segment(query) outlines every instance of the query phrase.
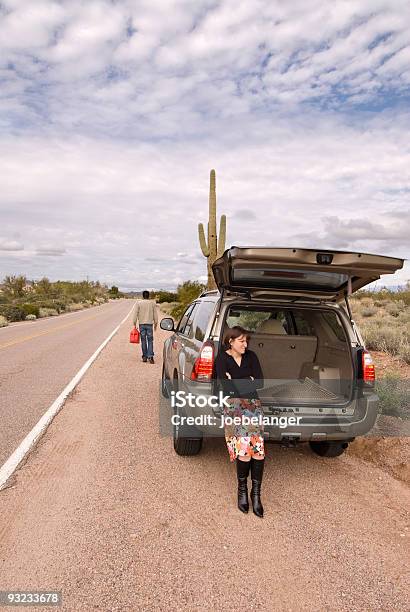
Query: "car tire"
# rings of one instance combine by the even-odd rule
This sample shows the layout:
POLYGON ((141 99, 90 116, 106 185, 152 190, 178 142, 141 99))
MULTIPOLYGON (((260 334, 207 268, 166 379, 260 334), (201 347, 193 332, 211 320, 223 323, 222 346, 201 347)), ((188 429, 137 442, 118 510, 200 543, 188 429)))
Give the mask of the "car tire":
MULTIPOLYGON (((188 426, 183 424, 173 424, 173 445, 176 453, 181 456, 191 456, 199 454, 202 448, 203 439, 202 434, 198 429, 192 426, 188 426)), ((186 416, 180 407, 174 407, 174 415, 186 416)), ((177 391, 178 389, 178 380, 174 378, 174 382, 173 389, 177 391)))
POLYGON ((312 451, 316 454, 322 457, 329 457, 327 458, 337 457, 343 454, 348 447, 349 442, 341 440, 342 441, 310 441, 309 444, 312 451))

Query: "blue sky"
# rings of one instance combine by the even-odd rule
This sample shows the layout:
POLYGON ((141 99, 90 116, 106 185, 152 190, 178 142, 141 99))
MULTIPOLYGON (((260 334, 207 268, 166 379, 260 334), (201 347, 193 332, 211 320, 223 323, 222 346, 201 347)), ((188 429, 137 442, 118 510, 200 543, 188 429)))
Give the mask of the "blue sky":
MULTIPOLYGON (((218 212, 228 214, 228 244, 294 246, 365 251, 408 258, 409 254, 410 195, 410 23, 408 2, 397 0, 318 1, 136 0, 1 0, 0 11, 0 276, 24 273, 30 278, 94 279, 128 288, 172 287, 186 279, 204 278, 206 267, 198 245, 197 224, 207 218, 209 170, 216 168, 218 212)), ((407 264, 401 273, 383 278, 383 284, 404 283, 410 276, 407 264)))

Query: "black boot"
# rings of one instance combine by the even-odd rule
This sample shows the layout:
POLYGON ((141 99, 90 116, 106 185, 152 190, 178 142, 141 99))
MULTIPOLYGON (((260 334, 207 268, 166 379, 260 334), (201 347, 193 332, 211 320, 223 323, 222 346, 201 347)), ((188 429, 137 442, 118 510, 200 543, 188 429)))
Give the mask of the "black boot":
POLYGON ((249 509, 247 481, 249 473, 251 461, 242 461, 237 458, 236 461, 238 484, 238 507, 242 512, 247 513, 249 509))
POLYGON ((253 512, 259 517, 263 517, 263 508, 260 497, 261 486, 265 459, 256 460, 252 456, 251 463, 251 472, 252 488, 250 494, 253 508, 253 512))

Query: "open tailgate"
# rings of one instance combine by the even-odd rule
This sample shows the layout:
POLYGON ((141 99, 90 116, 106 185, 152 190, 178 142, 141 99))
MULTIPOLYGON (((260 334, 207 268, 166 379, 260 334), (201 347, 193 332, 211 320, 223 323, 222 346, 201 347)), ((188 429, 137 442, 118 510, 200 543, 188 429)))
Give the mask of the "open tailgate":
POLYGON ((226 250, 222 256, 214 262, 212 268, 215 280, 219 290, 224 288, 231 291, 268 292, 276 295, 314 298, 324 300, 337 301, 380 278, 381 274, 392 274, 403 267, 403 259, 364 253, 341 251, 330 251, 299 248, 243 247, 234 247, 226 250))

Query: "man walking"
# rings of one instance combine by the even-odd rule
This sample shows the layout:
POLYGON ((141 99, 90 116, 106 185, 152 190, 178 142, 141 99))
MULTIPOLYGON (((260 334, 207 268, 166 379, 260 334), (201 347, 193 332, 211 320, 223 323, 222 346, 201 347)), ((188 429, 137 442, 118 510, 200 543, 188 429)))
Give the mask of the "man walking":
POLYGON ((158 320, 157 309, 155 301, 149 299, 149 291, 144 290, 142 294, 143 299, 136 302, 133 314, 133 323, 135 328, 138 319, 141 339, 142 357, 142 361, 145 362, 154 363, 153 341, 153 328, 157 329, 158 320))

